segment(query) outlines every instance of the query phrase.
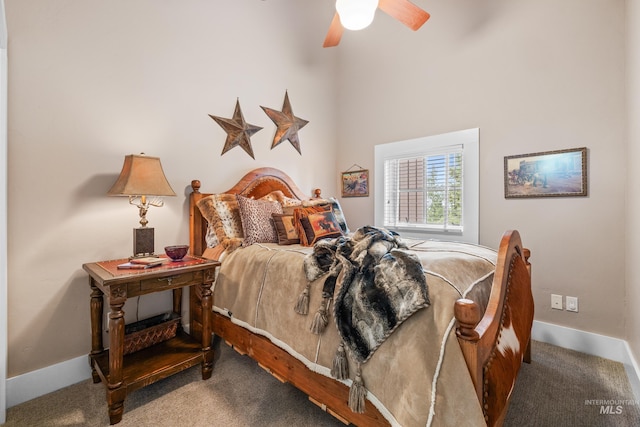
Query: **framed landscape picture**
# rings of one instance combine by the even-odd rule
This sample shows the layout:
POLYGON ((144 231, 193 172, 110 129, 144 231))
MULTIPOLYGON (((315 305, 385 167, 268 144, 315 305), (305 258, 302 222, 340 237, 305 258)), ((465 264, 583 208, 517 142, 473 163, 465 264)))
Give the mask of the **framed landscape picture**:
POLYGON ((369 195, 369 183, 368 170, 360 170, 343 172, 341 176, 342 197, 365 197, 369 195))
POLYGON ((505 198, 552 197, 587 196, 587 148, 578 148, 511 156, 504 157, 504 180, 505 198))

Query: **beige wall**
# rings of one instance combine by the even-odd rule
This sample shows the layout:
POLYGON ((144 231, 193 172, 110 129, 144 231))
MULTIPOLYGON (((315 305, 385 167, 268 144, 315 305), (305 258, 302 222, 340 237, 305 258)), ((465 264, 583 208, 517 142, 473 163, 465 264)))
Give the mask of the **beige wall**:
POLYGON ((627 195, 626 263, 626 306, 625 315, 626 337, 637 361, 640 361, 640 312, 638 308, 640 301, 640 240, 640 221, 638 221, 640 209, 640 176, 637 163, 640 158, 640 97, 640 0, 628 0, 626 26, 628 34, 627 58, 628 108, 628 124, 629 136, 628 140, 627 173, 628 182, 627 195))
MULTIPOLYGON (((309 195, 315 186, 335 193, 334 70, 336 52, 320 49, 326 25, 315 23, 315 16, 324 14, 331 20, 331 6, 312 1, 265 2, 256 0, 159 2, 154 0, 87 1, 7 0, 6 9, 9 32, 9 273, 8 354, 9 377, 85 354, 90 349, 88 280, 80 265, 85 262, 128 256, 132 250, 132 228, 138 225, 138 212, 123 199, 105 196, 120 170, 125 154, 144 152, 161 158, 166 175, 179 197, 167 198, 165 208, 151 208, 147 217, 156 231, 156 249, 161 251, 165 245, 188 242, 187 192, 191 179, 202 179, 203 190, 224 191, 251 168, 268 165, 286 170, 309 195), (265 128, 251 138, 256 161, 238 147, 220 156, 227 135, 207 114, 231 118, 237 97, 248 122, 265 128), (280 109, 287 89, 295 115, 311 121, 300 133, 302 156, 287 142, 270 150, 276 127, 259 106, 280 109)), ((161 297, 142 299, 140 311, 166 310, 161 297)), ((129 319, 135 312, 135 305, 126 309, 129 319)))
MULTIPOLYGON (((625 173, 626 157, 624 0, 599 0, 475 1, 429 2, 430 19, 420 31, 414 34, 380 13, 373 26, 358 34, 346 34, 340 47, 345 51, 340 70, 340 117, 338 139, 342 156, 338 161, 339 170, 356 163, 371 169, 375 144, 476 127, 480 127, 480 243, 495 248, 504 229, 519 228, 525 245, 532 249, 533 281, 537 320, 616 337, 625 338, 624 319, 625 173), (505 200, 503 189, 503 156, 584 146, 588 148, 589 198, 505 200), (550 310, 550 293, 579 297, 579 313, 550 310)), ((346 199, 342 204, 349 221, 364 224, 373 221, 373 199, 346 199)))
MULTIPOLYGON (((279 167, 290 173, 307 192, 317 185, 335 194, 339 173, 356 163, 373 171, 373 145, 479 126, 481 135, 481 243, 495 247, 503 230, 517 227, 533 253, 536 319, 621 338, 638 331, 638 319, 627 310, 632 325, 625 330, 625 243, 626 141, 624 0, 461 0, 428 4, 432 19, 416 34, 379 12, 374 26, 362 32, 345 34, 338 49, 319 49, 331 16, 332 1, 203 1, 159 2, 151 0, 86 1, 6 0, 9 40, 9 377, 87 353, 89 345, 88 288, 82 262, 124 256, 131 251, 131 228, 137 225, 137 212, 123 200, 104 195, 116 177, 125 154, 143 151, 160 157, 178 197, 167 199, 165 208, 150 210, 149 221, 156 229, 156 248, 187 240, 186 190, 191 179, 200 178, 205 190, 226 190, 245 170, 266 165, 279 167), (589 147, 589 198, 505 200, 503 196, 503 156, 582 146, 589 147), (311 122, 301 132, 302 157, 287 143, 269 150, 275 128, 258 106, 281 107, 285 89, 289 92, 295 114, 311 122), (251 139, 257 161, 237 147, 221 157, 225 134, 206 114, 230 117, 238 96, 247 121, 265 128, 251 139), (580 297, 580 313, 550 311, 550 292, 580 297)), ((351 228, 373 222, 373 197, 342 200, 351 228)), ((142 301, 140 311, 157 309, 163 301, 142 301)), ((630 268, 627 292, 637 300, 630 288, 639 279, 630 268)))

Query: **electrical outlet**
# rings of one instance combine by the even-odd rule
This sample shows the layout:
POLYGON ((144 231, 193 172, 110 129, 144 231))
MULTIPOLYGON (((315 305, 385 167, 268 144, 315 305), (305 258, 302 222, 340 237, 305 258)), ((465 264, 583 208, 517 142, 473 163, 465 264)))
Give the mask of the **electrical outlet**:
POLYGON ((562 295, 552 294, 551 295, 551 307, 552 309, 563 310, 563 299, 562 295))
POLYGON ((577 297, 567 296, 566 299, 566 310, 569 311, 574 312, 578 312, 578 299, 577 297))

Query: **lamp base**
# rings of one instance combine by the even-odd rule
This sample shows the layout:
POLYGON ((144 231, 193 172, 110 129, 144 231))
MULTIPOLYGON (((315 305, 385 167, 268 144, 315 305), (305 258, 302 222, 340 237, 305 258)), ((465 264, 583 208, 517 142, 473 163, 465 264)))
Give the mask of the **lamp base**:
POLYGON ((141 227, 133 229, 133 258, 140 257, 150 256, 154 255, 154 228, 141 227))

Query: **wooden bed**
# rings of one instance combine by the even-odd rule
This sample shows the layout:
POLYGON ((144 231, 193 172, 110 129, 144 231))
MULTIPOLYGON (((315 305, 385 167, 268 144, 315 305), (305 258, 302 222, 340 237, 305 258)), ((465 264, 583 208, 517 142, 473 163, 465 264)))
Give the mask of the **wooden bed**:
MULTIPOLYGON (((484 315, 476 302, 466 299, 455 301, 456 334, 487 425, 502 425, 507 410, 509 399, 522 361, 530 361, 530 334, 534 310, 530 277, 529 251, 523 247, 518 231, 507 231, 500 242, 489 300, 484 315)), ((310 370, 305 364, 265 338, 231 322, 227 317, 214 311, 210 327, 212 331, 239 352, 248 355, 282 382, 288 382, 307 394, 314 403, 344 422, 362 426, 390 425, 388 421, 368 399, 364 413, 355 413, 348 407, 349 387, 343 383, 310 370)), ((309 198, 284 172, 273 168, 259 168, 248 173, 230 189, 216 192, 238 194, 257 199, 275 190, 280 190, 288 197, 302 199, 309 198)), ((192 255, 203 255, 206 249, 205 236, 207 225, 196 204, 199 200, 213 193, 201 193, 199 181, 193 180, 190 198, 190 246, 192 255)), ((194 292, 190 297, 190 326, 192 335, 199 337, 203 332, 202 313, 198 311, 198 294, 194 292)))

